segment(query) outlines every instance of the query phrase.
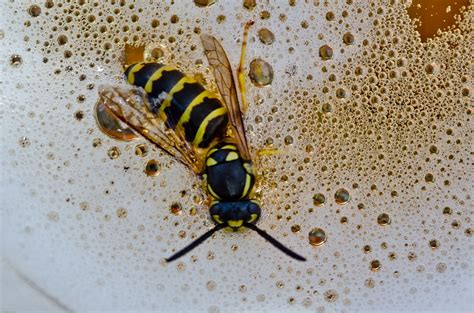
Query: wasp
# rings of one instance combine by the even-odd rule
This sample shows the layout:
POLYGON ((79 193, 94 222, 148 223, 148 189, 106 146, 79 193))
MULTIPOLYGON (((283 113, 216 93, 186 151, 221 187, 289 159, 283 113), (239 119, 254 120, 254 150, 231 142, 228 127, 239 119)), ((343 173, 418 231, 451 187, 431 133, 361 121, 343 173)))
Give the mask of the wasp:
POLYGON ((294 259, 305 261, 305 258, 292 251, 256 225, 261 215, 261 208, 257 200, 251 196, 256 179, 252 166, 252 157, 247 140, 242 116, 247 107, 245 100, 244 77, 243 71, 248 31, 253 22, 248 21, 244 29, 238 77, 241 105, 231 67, 224 49, 216 38, 207 34, 201 35, 201 41, 207 58, 214 75, 220 96, 204 88, 200 83, 173 67, 158 63, 140 63, 129 65, 126 69, 124 75, 129 84, 136 87, 130 91, 112 87, 101 87, 98 104, 105 106, 116 118, 157 147, 175 158, 201 177, 211 198, 210 215, 216 225, 187 246, 166 259, 167 263, 173 261, 184 255, 202 243, 216 232, 226 228, 235 231, 246 228, 256 232, 274 246, 294 259))

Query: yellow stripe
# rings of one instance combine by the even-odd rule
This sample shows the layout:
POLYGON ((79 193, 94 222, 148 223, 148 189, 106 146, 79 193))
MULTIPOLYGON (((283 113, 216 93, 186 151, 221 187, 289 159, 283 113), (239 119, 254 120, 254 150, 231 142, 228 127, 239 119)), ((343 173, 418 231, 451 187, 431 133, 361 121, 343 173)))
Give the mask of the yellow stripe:
POLYGON ((243 223, 243 220, 228 220, 227 222, 230 227, 241 227, 243 223))
POLYGON ((250 223, 254 222, 256 220, 258 216, 257 214, 251 214, 251 218, 246 222, 250 223))
POLYGON ((215 118, 219 116, 223 115, 227 113, 226 107, 222 107, 213 111, 208 115, 206 117, 203 121, 199 127, 195 137, 193 141, 193 146, 198 146, 199 144, 202 140, 205 133, 205 131, 210 121, 215 118))
POLYGON ((212 93, 206 90, 202 91, 196 98, 195 97, 185 110, 179 120, 177 125, 177 129, 179 130, 181 129, 183 124, 184 124, 190 120, 191 113, 193 108, 203 102, 204 98, 217 99, 217 97, 212 93))
POLYGON ((237 147, 235 145, 229 144, 224 146, 223 146, 219 149, 226 149, 233 150, 237 150, 237 147))
POLYGON ((208 151, 210 152, 207 153, 207 157, 208 157, 215 152, 219 150, 216 148, 214 148, 208 151))
POLYGON ((245 197, 248 193, 250 188, 251 180, 251 176, 247 174, 246 175, 246 179, 243 192, 242 193, 241 199, 245 197))
POLYGON ((147 93, 151 93, 152 92, 153 82, 154 82, 161 78, 163 72, 168 71, 166 72, 171 71, 176 69, 170 66, 163 66, 153 73, 153 74, 149 79, 146 84, 144 89, 147 93))
POLYGON ((160 107, 160 112, 162 112, 163 113, 166 107, 170 106, 173 96, 176 92, 180 91, 184 88, 184 84, 187 83, 195 83, 196 81, 192 78, 188 76, 185 76, 179 80, 172 88, 169 92, 166 98, 162 103, 160 107))
POLYGON ((208 158, 206 161, 206 166, 208 166, 208 167, 216 165, 218 162, 212 158, 208 158))
POLYGON ((226 157, 225 161, 229 162, 230 161, 236 160, 240 157, 239 156, 237 152, 230 152, 226 157))
POLYGON ((218 215, 214 215, 212 216, 214 220, 220 224, 224 223, 220 218, 220 216, 218 215))
POLYGON ((208 190, 215 199, 221 200, 221 198, 217 195, 209 184, 208 183, 207 188, 208 190))
POLYGON ((127 78, 128 82, 133 85, 135 81, 135 76, 134 74, 138 71, 142 69, 145 65, 145 63, 138 63, 133 66, 129 72, 127 78))

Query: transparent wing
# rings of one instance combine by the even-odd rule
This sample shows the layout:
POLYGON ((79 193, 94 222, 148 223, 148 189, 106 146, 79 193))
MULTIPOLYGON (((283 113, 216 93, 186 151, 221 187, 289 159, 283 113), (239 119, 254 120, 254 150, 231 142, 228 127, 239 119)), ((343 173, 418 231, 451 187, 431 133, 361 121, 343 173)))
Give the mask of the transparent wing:
POLYGON ((99 99, 97 105, 105 105, 115 117, 124 123, 134 131, 141 135, 151 143, 178 160, 198 174, 202 173, 204 162, 204 154, 196 150, 177 133, 171 129, 168 129, 162 119, 149 111, 150 105, 148 98, 144 91, 137 88, 126 90, 106 86, 99 89, 99 99))
POLYGON ((229 61, 223 48, 216 38, 210 35, 202 34, 201 39, 205 53, 210 65, 213 69, 214 74, 219 91, 227 108, 232 129, 240 152, 243 159, 250 161, 251 157, 245 133, 245 129, 242 119, 241 109, 238 98, 234 79, 229 61))

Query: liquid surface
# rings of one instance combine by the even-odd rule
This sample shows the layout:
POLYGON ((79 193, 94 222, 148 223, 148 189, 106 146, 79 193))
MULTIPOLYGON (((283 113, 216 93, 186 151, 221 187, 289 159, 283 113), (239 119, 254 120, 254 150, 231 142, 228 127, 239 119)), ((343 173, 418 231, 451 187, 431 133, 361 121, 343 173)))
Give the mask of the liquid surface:
MULTIPOLYGON (((71 311, 183 311, 216 312, 239 311, 332 312, 413 310, 468 311, 472 306, 473 256, 472 105, 473 101, 472 52, 472 8, 463 2, 451 3, 452 21, 439 14, 432 18, 444 20, 437 35, 432 31, 423 36, 412 11, 417 1, 349 1, 171 1, 150 7, 149 1, 47 1, 33 3, 1 1, 0 54, 2 76, 0 91, 2 134, 1 164, 3 256, 47 294, 71 311), (252 232, 219 233, 188 255, 168 265, 163 260, 213 226, 208 214, 209 202, 199 178, 181 164, 141 138, 128 142, 111 138, 96 126, 95 107, 102 84, 128 88, 122 76, 124 65, 146 58, 172 64, 215 91, 216 87, 198 36, 210 33, 221 41, 233 66, 238 65, 243 24, 253 19, 244 71, 248 74, 252 60, 264 60, 273 73, 271 83, 257 88, 246 75, 248 110, 244 119, 258 179, 256 193, 263 211, 259 226, 309 260, 295 263, 252 232)), ((421 17, 422 25, 431 24, 421 17)))

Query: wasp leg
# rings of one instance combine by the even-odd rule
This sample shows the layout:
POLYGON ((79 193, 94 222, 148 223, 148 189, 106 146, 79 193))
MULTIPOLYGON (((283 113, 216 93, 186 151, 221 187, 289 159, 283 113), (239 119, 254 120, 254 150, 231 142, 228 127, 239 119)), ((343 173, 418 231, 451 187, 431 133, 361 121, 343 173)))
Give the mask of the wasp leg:
POLYGON ((284 153, 284 151, 279 149, 271 148, 267 148, 265 149, 261 149, 257 151, 257 154, 259 157, 264 156, 280 155, 284 153))
POLYGON ((239 66, 237 70, 239 89, 241 94, 242 112, 242 113, 246 113, 248 106, 246 100, 245 77, 244 70, 244 66, 246 50, 248 33, 249 29, 254 23, 253 21, 249 21, 245 24, 244 28, 242 46, 241 51, 240 62, 239 66))

